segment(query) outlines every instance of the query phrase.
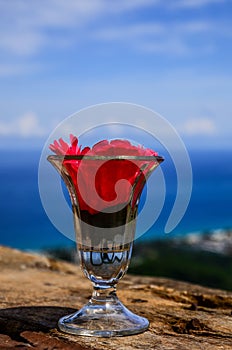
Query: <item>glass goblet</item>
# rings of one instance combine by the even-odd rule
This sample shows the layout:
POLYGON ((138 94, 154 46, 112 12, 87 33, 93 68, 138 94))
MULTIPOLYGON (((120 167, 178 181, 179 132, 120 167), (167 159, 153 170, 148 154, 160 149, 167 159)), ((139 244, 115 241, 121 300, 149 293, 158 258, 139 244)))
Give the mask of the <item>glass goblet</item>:
POLYGON ((82 269, 85 275, 93 283, 93 292, 90 301, 78 311, 70 315, 62 317, 58 323, 60 330, 67 333, 78 335, 106 337, 129 335, 140 333, 146 330, 149 325, 148 320, 129 311, 118 298, 116 292, 116 286, 119 280, 125 275, 130 262, 135 231, 140 195, 149 176, 164 159, 158 156, 117 156, 49 155, 48 160, 58 171, 66 185, 71 199, 77 245, 82 269))

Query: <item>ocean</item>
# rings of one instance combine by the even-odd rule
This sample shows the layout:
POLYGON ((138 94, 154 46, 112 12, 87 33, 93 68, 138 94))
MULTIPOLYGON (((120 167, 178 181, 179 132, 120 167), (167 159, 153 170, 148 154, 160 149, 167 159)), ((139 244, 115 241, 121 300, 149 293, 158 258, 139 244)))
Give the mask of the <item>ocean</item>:
MULTIPOLYGON (((1 159, 0 166, 0 245, 4 245, 25 250, 39 250, 54 247, 67 247, 73 245, 73 242, 57 231, 48 218, 42 206, 38 189, 38 165, 40 157, 40 151, 30 151, 24 150, 12 151, 0 150, 1 159)), ((155 223, 140 239, 153 239, 171 237, 178 235, 184 235, 190 232, 202 233, 217 229, 232 227, 232 150, 189 150, 193 173, 193 187, 191 200, 184 216, 174 231, 169 234, 164 234, 164 228, 175 199, 176 189, 176 177, 169 156, 164 154, 165 160, 161 166, 166 181, 166 194, 164 206, 159 217, 155 223)), ((151 181, 155 187, 155 176, 151 181)))

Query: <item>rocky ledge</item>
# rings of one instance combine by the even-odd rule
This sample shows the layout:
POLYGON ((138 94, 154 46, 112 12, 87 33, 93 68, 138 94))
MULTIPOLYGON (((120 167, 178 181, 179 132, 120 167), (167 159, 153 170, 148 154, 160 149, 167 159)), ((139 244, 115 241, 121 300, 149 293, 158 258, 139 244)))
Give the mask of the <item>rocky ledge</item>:
POLYGON ((41 350, 116 349, 125 350, 139 349, 180 350, 184 349, 227 350, 232 350, 232 293, 168 279, 162 278, 153 278, 127 275, 118 285, 118 294, 122 301, 133 311, 148 318, 150 322, 150 327, 148 331, 142 334, 128 337, 116 338, 93 338, 67 335, 57 330, 57 321, 60 317, 81 307, 90 298, 91 286, 87 279, 83 277, 78 266, 54 260, 43 256, 30 254, 4 247, 0 247, 0 266, 1 270, 0 281, 0 349, 37 349, 41 350))

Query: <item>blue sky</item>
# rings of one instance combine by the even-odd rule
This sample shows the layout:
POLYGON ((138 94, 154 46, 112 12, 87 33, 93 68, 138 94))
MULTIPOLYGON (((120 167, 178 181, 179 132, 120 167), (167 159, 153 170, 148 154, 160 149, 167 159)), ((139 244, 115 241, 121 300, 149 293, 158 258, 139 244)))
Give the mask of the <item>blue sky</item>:
POLYGON ((130 102, 143 105, 156 111, 169 120, 181 135, 188 146, 221 147, 232 148, 231 134, 232 130, 232 4, 231 0, 84 0, 9 0, 0 0, 0 136, 0 147, 9 146, 15 147, 14 139, 18 147, 31 147, 43 144, 56 125, 65 118, 80 109, 98 103, 116 101, 130 102))

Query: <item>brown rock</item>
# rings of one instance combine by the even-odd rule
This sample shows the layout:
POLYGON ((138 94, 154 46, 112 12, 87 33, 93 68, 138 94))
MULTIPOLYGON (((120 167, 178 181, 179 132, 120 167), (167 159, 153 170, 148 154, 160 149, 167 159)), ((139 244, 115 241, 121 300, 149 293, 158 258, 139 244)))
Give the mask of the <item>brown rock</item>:
POLYGON ((0 280, 0 349, 23 349, 54 350, 105 349, 130 350, 134 349, 197 350, 232 350, 232 293, 220 290, 210 289, 196 285, 160 278, 153 278, 127 275, 118 285, 118 294, 122 301, 133 311, 148 318, 150 322, 150 327, 148 331, 142 334, 128 337, 116 338, 93 338, 67 335, 58 331, 57 326, 57 319, 81 307, 89 299, 91 292, 91 284, 82 274, 78 266, 57 261, 38 255, 33 255, 8 248, 0 247, 0 265, 1 269, 0 280))

